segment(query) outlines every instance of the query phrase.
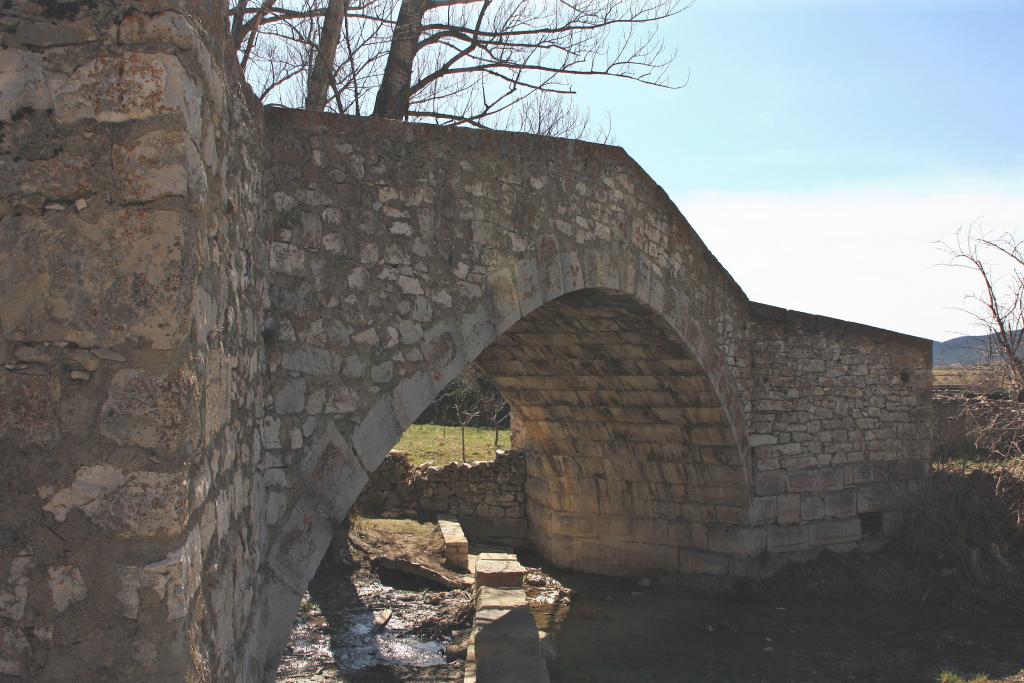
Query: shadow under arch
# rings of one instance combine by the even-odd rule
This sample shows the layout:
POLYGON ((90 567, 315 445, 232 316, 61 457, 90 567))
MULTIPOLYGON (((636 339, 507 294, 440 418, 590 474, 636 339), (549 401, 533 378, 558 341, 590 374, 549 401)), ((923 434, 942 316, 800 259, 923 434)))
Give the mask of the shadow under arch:
POLYGON ((485 348, 476 361, 489 374, 512 407, 520 443, 527 449, 527 506, 531 539, 543 556, 560 567, 616 575, 647 571, 671 571, 728 573, 729 557, 708 550, 721 547, 747 523, 751 493, 744 456, 719 398, 694 353, 650 306, 625 293, 588 287, 558 297, 524 316, 485 348))

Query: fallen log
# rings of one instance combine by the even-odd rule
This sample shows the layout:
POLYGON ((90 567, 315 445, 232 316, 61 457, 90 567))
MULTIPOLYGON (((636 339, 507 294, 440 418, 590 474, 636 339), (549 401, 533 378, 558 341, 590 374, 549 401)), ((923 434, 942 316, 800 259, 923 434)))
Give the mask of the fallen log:
POLYGON ((434 567, 405 557, 397 556, 381 555, 371 559, 375 569, 381 568, 393 571, 397 571, 424 579, 434 584, 451 590, 456 589, 463 589, 468 587, 467 578, 438 566, 434 567))

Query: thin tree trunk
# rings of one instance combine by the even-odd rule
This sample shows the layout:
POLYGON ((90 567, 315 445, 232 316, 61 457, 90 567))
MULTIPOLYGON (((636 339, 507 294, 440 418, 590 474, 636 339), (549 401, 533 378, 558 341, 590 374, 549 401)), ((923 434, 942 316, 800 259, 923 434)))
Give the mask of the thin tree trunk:
POLYGON ((233 17, 231 25, 231 32, 232 42, 235 49, 240 49, 244 32, 245 16, 244 12, 248 8, 249 0, 240 0, 237 4, 235 9, 238 13, 233 17))
POLYGON ((461 424, 461 440, 462 462, 465 463, 466 461, 465 438, 465 424, 461 424))
POLYGON ((334 72, 334 65, 344 17, 348 9, 348 0, 329 0, 326 11, 314 62, 309 75, 305 108, 314 111, 324 111, 328 98, 328 92, 334 72))
POLYGON ((398 119, 404 119, 408 112, 411 86, 412 69, 422 28, 422 19, 430 4, 429 0, 402 0, 382 81, 376 97, 373 116, 398 119))

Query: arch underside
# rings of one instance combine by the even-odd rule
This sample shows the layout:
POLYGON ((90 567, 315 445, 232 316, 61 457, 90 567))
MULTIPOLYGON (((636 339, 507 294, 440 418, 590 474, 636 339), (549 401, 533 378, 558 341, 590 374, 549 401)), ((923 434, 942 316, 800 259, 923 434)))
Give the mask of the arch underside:
POLYGON ((684 343, 652 309, 626 294, 591 289, 570 293, 548 303, 521 319, 485 349, 477 361, 491 376, 513 408, 519 438, 527 451, 527 510, 533 543, 541 553, 558 566, 615 575, 649 571, 708 571, 716 559, 712 551, 747 524, 750 497, 736 441, 726 415, 701 366, 684 343))

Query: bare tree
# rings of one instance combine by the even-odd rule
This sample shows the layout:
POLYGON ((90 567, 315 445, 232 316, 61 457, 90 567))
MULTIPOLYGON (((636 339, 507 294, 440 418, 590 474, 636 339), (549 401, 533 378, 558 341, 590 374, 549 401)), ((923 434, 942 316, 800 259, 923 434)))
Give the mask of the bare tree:
POLYGON ((977 275, 980 282, 980 293, 967 296, 971 303, 966 310, 973 316, 981 328, 987 333, 988 361, 1003 370, 1005 384, 1017 395, 1024 390, 1024 242, 1012 233, 994 234, 976 222, 958 231, 952 243, 943 245, 950 257, 950 266, 968 269, 977 275))
POLYGON ((575 93, 574 82, 581 77, 603 76, 626 79, 660 87, 671 87, 666 72, 674 57, 657 35, 660 23, 689 6, 685 0, 350 0, 237 0, 231 14, 231 34, 250 82, 261 99, 288 105, 391 118, 513 129, 560 136, 608 138, 606 130, 590 128, 589 118, 563 99, 575 93))
MULTIPOLYGON (((999 374, 1006 391, 991 393, 966 393, 956 399, 961 405, 959 416, 979 452, 988 457, 1016 465, 1007 481, 1019 481, 1024 458, 1024 242, 1012 233, 992 233, 976 222, 958 231, 952 242, 943 245, 949 256, 951 266, 967 269, 977 275, 980 292, 967 297, 971 304, 967 309, 986 333, 988 371, 999 374)), ((1004 477, 1001 473, 996 479, 997 490, 1004 486, 1004 477)))

